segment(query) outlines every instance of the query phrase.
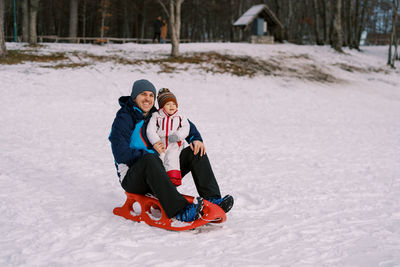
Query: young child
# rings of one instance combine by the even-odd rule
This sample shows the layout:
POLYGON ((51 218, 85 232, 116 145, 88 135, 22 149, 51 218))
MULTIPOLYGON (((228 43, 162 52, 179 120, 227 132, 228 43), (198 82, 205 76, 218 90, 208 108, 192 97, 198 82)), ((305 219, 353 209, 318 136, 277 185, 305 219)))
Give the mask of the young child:
POLYGON ((181 185, 181 176, 179 156, 183 147, 182 143, 189 134, 190 126, 188 120, 183 115, 178 112, 178 104, 175 96, 168 88, 163 88, 159 90, 157 98, 159 108, 158 112, 154 112, 147 127, 147 137, 152 145, 160 141, 165 145, 166 150, 160 156, 168 175, 175 186, 181 185))

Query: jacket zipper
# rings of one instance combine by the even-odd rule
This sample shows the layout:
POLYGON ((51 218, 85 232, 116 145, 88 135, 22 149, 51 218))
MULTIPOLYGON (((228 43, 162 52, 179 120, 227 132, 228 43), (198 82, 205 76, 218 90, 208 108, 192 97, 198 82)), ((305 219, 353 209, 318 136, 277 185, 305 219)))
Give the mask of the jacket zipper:
POLYGON ((171 117, 167 116, 166 127, 166 137, 165 135, 166 141, 165 139, 166 148, 167 150, 168 144, 168 134, 169 126, 168 128, 169 124, 169 118, 171 117))

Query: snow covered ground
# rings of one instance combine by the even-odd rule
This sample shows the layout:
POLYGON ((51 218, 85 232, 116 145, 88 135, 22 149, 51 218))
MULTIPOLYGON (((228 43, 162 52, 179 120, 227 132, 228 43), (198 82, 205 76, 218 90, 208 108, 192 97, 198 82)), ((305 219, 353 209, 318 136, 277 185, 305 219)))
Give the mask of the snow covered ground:
MULTIPOLYGON (((297 266, 400 266, 400 71, 385 68, 387 47, 364 47, 362 52, 345 50, 346 54, 337 54, 328 47, 287 45, 217 44, 182 44, 180 49, 182 53, 211 51, 238 56, 250 56, 265 60, 284 58, 282 66, 300 69, 309 62, 338 79, 335 83, 315 82, 286 74, 248 77, 208 73, 189 66, 186 71, 175 73, 159 73, 160 68, 155 64, 127 65, 112 62, 95 62, 87 67, 57 69, 44 67, 47 63, 30 63, 0 66, 0 266, 297 266), (113 214, 111 209, 124 203, 124 195, 116 175, 108 137, 112 121, 119 107, 117 101, 119 96, 129 94, 133 81, 143 78, 151 80, 157 88, 168 87, 177 95, 180 108, 197 126, 203 137, 223 194, 232 194, 237 202, 223 225, 207 226, 188 232, 171 232, 126 220, 113 214), (362 71, 344 70, 350 65, 362 71)), ((68 52, 72 62, 79 61, 74 51, 103 55, 116 55, 130 59, 161 58, 168 56, 170 45, 141 45, 133 44, 100 46, 63 44, 49 44, 39 49, 41 53, 68 52)), ((188 194, 196 194, 191 177, 187 176, 179 190, 188 194)), ((7 43, 7 49, 28 49, 19 44, 7 43)))

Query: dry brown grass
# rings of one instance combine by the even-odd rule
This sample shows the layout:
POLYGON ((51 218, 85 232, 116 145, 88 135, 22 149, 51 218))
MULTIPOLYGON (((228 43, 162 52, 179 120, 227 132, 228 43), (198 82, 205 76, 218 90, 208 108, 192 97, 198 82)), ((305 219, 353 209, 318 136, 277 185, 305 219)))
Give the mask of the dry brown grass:
POLYGON ((210 52, 208 53, 201 53, 187 54, 174 58, 171 57, 163 59, 154 59, 144 60, 140 63, 155 64, 160 66, 160 72, 171 72, 187 70, 187 65, 193 65, 199 69, 209 73, 222 74, 231 74, 237 76, 247 76, 252 77, 258 73, 261 73, 265 75, 269 75, 275 71, 280 69, 280 67, 276 65, 254 59, 250 57, 242 56, 236 56, 220 54, 215 52, 210 52))
POLYGON ((69 68, 80 68, 85 67, 91 65, 90 63, 61 63, 54 65, 49 65, 43 66, 41 67, 48 68, 60 69, 69 68))
POLYGON ((0 59, 0 64, 7 64, 11 65, 16 64, 21 64, 25 62, 54 62, 62 60, 68 59, 65 55, 64 53, 54 53, 46 55, 44 55, 32 54, 31 52, 27 52, 19 50, 8 50, 7 53, 6 57, 0 59))
MULTIPOLYGON (((247 56, 238 56, 222 54, 215 52, 189 53, 183 54, 179 57, 169 57, 146 59, 129 59, 125 57, 117 55, 96 55, 85 52, 54 53, 46 55, 37 54, 41 46, 35 46, 23 51, 17 50, 9 50, 7 56, 0 60, 0 64, 18 64, 26 62, 51 62, 56 64, 48 65, 42 65, 41 67, 60 69, 65 68, 76 68, 85 67, 97 62, 113 62, 117 64, 137 66, 150 65, 156 65, 160 68, 159 73, 177 73, 195 69, 209 73, 220 74, 229 74, 241 77, 253 77, 257 75, 284 77, 288 77, 316 82, 331 83, 341 81, 331 75, 327 67, 317 65, 310 55, 306 54, 291 54, 283 52, 271 57, 267 60, 262 60, 247 56), (68 57, 72 55, 79 60, 72 62, 68 57)), ((367 73, 372 72, 385 72, 385 69, 363 68, 341 63, 337 63, 330 66, 338 67, 346 71, 353 72, 367 73)))
POLYGON ((369 73, 376 72, 383 73, 387 73, 387 70, 382 68, 375 68, 371 67, 363 68, 347 64, 341 63, 335 63, 337 64, 333 64, 333 66, 336 66, 342 69, 343 70, 350 72, 369 73))

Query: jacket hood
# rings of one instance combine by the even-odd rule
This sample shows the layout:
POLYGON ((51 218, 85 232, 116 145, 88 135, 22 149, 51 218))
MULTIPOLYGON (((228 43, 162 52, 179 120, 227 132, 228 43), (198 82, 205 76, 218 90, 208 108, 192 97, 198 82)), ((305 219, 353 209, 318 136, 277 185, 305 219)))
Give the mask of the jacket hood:
POLYGON ((133 105, 133 102, 130 96, 121 96, 118 100, 120 106, 123 107, 127 105, 127 104, 131 106, 133 105))

